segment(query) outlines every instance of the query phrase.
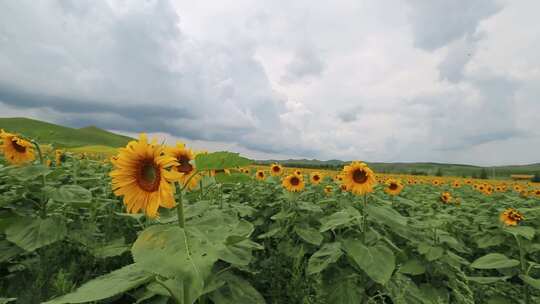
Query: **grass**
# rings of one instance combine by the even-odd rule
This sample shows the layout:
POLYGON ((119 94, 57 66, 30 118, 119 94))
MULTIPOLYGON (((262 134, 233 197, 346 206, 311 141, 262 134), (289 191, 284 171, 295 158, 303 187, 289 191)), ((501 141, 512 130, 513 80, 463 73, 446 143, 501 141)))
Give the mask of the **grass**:
POLYGON ((110 156, 114 155, 118 153, 118 149, 113 147, 106 146, 100 145, 88 145, 90 146, 85 146, 73 148, 68 148, 67 151, 78 153, 102 154, 109 156, 110 156))
POLYGON ((8 132, 19 133, 37 140, 38 142, 50 144, 59 148, 70 148, 88 146, 96 146, 119 147, 125 146, 132 139, 126 136, 115 134, 99 128, 92 126, 79 129, 62 126, 42 121, 25 118, 0 118, 0 128, 8 132))

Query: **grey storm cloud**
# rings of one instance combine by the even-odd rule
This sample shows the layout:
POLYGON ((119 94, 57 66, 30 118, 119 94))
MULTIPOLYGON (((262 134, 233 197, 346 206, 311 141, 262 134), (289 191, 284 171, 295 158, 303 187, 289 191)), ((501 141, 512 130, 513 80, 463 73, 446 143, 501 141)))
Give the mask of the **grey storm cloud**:
POLYGON ((437 0, 430 1, 418 0, 408 0, 412 7, 410 18, 414 35, 414 43, 419 48, 431 51, 437 49, 446 45, 450 42, 468 35, 473 35, 480 21, 498 12, 501 8, 500 4, 495 0, 477 0, 473 1, 465 0, 457 0, 453 1, 437 0))
POLYGON ((79 126, 87 124, 98 125, 105 128, 129 131, 166 132, 191 139, 232 141, 241 140, 246 134, 270 126, 279 127, 279 115, 283 110, 283 97, 275 94, 260 63, 253 58, 253 51, 248 48, 240 51, 233 46, 196 41, 188 37, 181 31, 180 20, 170 1, 158 0, 135 4, 129 3, 120 10, 105 2, 84 1, 4 2, 0 5, 0 67, 0 102, 17 108, 49 108, 62 114, 58 122, 79 126))
POLYGON ((320 75, 324 72, 325 65, 317 51, 312 47, 303 46, 303 48, 297 49, 291 61, 287 64, 286 69, 286 74, 281 77, 282 83, 294 82, 307 79, 311 77, 315 77, 320 75))

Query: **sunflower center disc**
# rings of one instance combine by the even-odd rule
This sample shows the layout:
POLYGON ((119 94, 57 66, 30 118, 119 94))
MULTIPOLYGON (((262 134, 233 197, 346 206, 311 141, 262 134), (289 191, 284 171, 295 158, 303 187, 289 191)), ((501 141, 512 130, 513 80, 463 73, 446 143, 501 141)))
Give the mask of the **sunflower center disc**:
POLYGON ((274 172, 279 172, 280 170, 280 168, 278 166, 274 166, 273 169, 274 172))
POLYGON ((363 170, 358 169, 354 171, 353 175, 353 179, 355 183, 363 184, 364 183, 367 181, 368 177, 365 171, 363 170))
POLYGON ((290 181, 291 185, 295 186, 299 185, 300 181, 299 178, 295 177, 292 177, 290 181))
POLYGON ((189 163, 190 160, 186 157, 185 156, 181 156, 178 160, 178 161, 180 164, 181 165, 177 166, 177 170, 182 173, 188 174, 189 173, 193 170, 193 166, 189 163))
POLYGON ((139 179, 138 177, 139 184, 141 188, 147 191, 152 192, 156 191, 159 187, 160 178, 161 178, 159 169, 157 167, 153 162, 145 162, 141 167, 140 172, 139 179))
POLYGON ((312 178, 316 181, 318 181, 320 179, 318 175, 316 175, 312 178))
POLYGON ((398 185, 394 183, 391 183, 389 188, 391 189, 389 190, 396 190, 398 187, 398 185))
POLYGON ((26 147, 19 144, 17 139, 12 139, 12 146, 17 152, 24 153, 26 152, 26 147))

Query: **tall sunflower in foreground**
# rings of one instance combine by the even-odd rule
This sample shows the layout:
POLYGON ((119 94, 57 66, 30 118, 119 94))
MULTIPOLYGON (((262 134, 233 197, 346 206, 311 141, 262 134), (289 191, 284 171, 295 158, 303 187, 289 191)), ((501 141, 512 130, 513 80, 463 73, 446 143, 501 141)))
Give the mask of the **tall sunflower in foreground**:
POLYGON ((166 154, 163 147, 157 144, 155 139, 149 144, 145 133, 141 133, 138 141, 132 141, 124 148, 120 148, 117 160, 113 162, 115 169, 108 174, 112 177, 112 187, 115 195, 119 196, 123 196, 123 201, 126 206, 129 213, 136 213, 142 210, 148 216, 153 218, 157 216, 159 207, 171 208, 175 206, 173 181, 179 179, 179 173, 167 170, 172 167, 178 165, 175 158, 166 154))
POLYGON ((280 165, 276 163, 273 163, 270 167, 270 172, 272 176, 279 176, 283 174, 283 167, 280 165))
POLYGON ((348 191, 350 191, 355 194, 360 195, 368 193, 373 191, 373 187, 376 183, 375 174, 366 164, 362 162, 354 161, 349 165, 345 166, 341 174, 343 179, 342 181, 348 191))
POLYGON ((292 174, 285 177, 282 182, 282 186, 289 191, 294 192, 298 192, 303 190, 305 186, 303 179, 304 178, 300 175, 292 174))
POLYGON ((35 155, 33 145, 32 143, 14 134, 3 131, 5 130, 0 130, 0 139, 2 143, 0 146, 0 149, 9 163, 17 165, 26 163, 35 160, 35 155))
POLYGON ((517 226, 517 224, 524 219, 524 216, 517 210, 513 208, 508 208, 500 214, 499 218, 501 222, 502 222, 507 226, 517 226))
POLYGON ((388 179, 385 183, 387 187, 383 190, 388 194, 394 196, 399 194, 402 190, 404 186, 402 184, 399 180, 393 179, 388 179))
POLYGON ((175 158, 178 164, 172 167, 172 171, 174 171, 182 174, 179 180, 182 186, 186 186, 187 183, 187 189, 191 190, 197 187, 201 176, 195 175, 195 167, 192 162, 194 161, 196 154, 190 149, 186 147, 184 143, 178 142, 175 147, 170 147, 166 148, 166 153, 175 158))

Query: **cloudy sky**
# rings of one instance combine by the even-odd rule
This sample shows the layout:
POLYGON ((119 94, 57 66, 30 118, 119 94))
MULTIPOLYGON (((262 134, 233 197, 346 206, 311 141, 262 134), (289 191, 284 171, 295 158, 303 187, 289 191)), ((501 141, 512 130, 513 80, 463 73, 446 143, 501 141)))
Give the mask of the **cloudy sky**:
POLYGON ((379 161, 427 161, 481 164, 540 163, 540 0, 455 0, 292 1, 288 0, 264 1, 235 0, 205 1, 164 0, 134 1, 0 1, 0 116, 26 116, 75 127, 93 125, 127 134, 143 131, 158 134, 172 142, 179 138, 198 148, 234 150, 256 158, 307 158, 379 161))

